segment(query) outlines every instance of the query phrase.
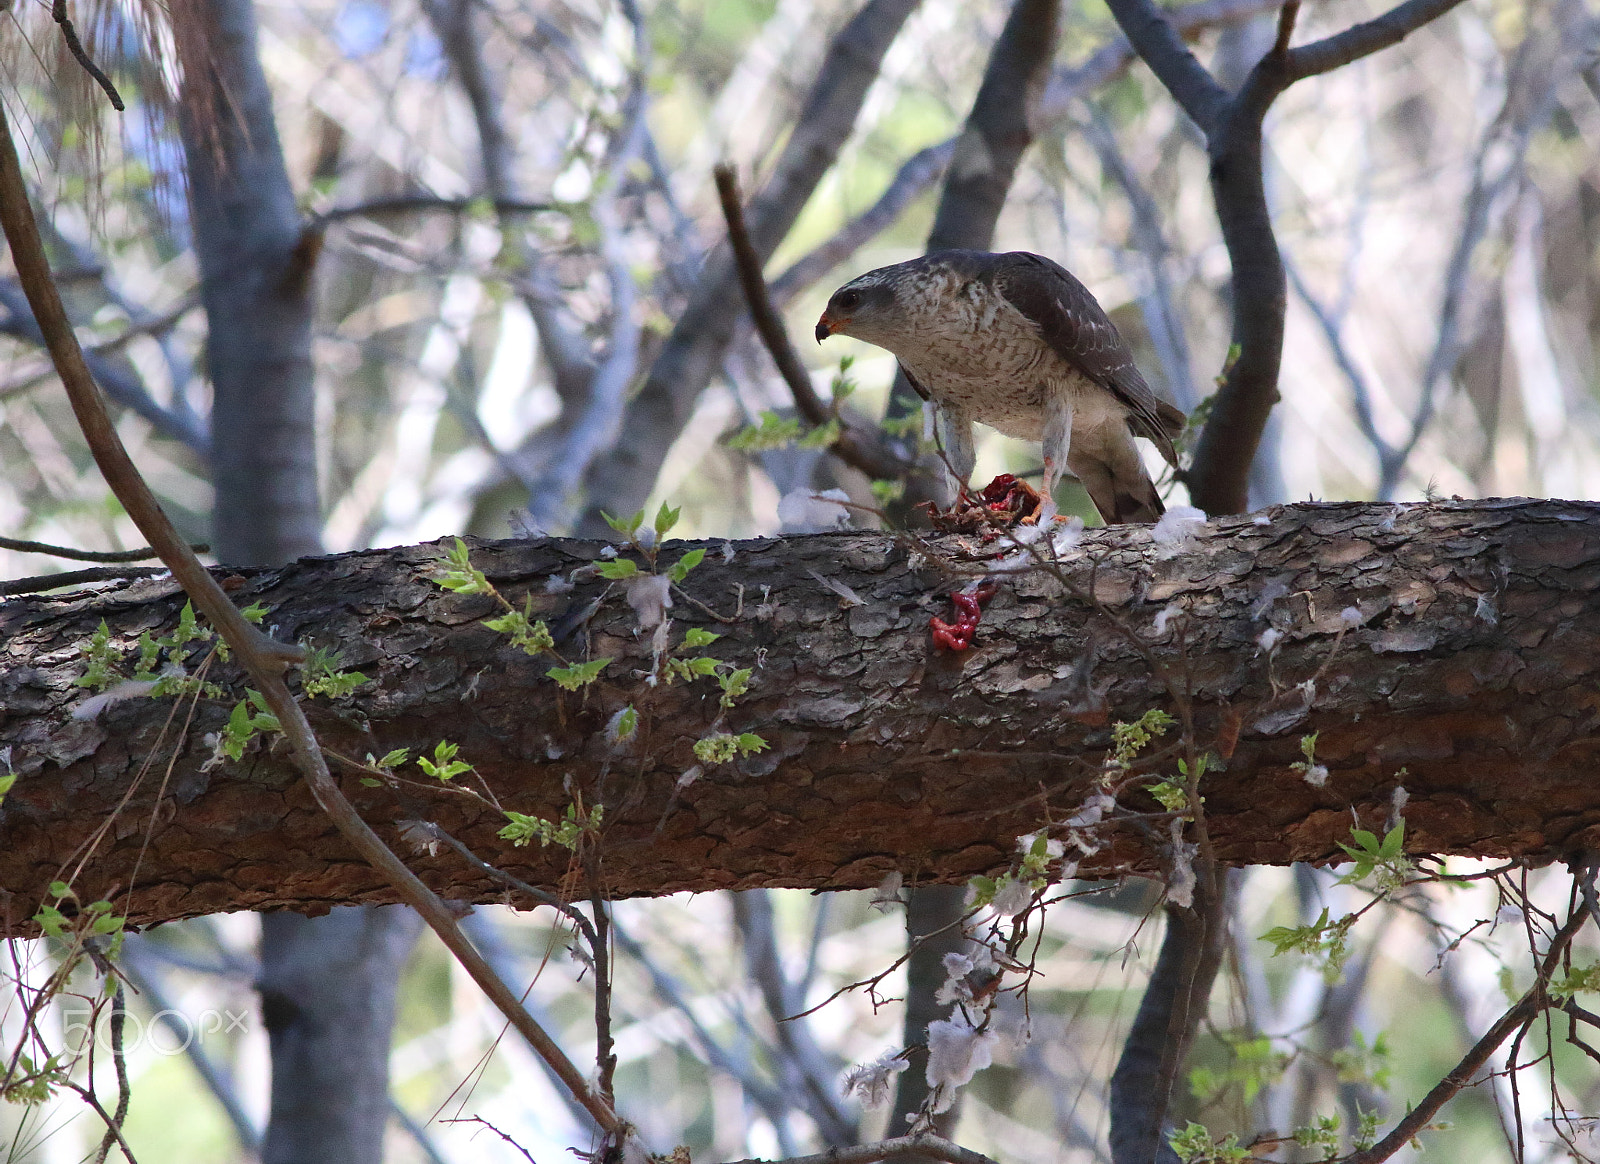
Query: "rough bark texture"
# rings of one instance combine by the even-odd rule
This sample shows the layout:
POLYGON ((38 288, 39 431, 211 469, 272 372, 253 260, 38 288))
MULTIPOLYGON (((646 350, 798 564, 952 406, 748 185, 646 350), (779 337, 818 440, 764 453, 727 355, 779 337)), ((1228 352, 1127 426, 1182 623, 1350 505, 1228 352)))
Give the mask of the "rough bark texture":
MULTIPOLYGON (((339 647, 373 681, 350 698, 313 704, 326 747, 350 756, 454 740, 508 809, 557 817, 576 793, 605 804, 605 892, 617 896, 759 886, 866 887, 898 867, 914 882, 955 881, 1006 862, 1018 835, 1075 812, 1097 775, 1113 722, 1173 701, 1112 618, 1123 619, 1192 690, 1201 733, 1238 737, 1225 770, 1206 777, 1206 808, 1220 859, 1229 865, 1336 859, 1353 819, 1381 826, 1397 784, 1409 790, 1407 838, 1414 851, 1551 858, 1600 845, 1600 794, 1591 759, 1600 737, 1600 506, 1513 499, 1424 505, 1297 505, 1211 524, 1184 547, 1154 545, 1148 526, 1092 531, 1064 568, 1104 604, 1097 610, 1040 574, 1009 579, 989 606, 972 651, 935 654, 926 627, 952 585, 930 558, 885 534, 847 533, 734 544, 725 563, 715 548, 687 582, 693 596, 731 616, 742 583, 743 614, 720 624, 680 600, 671 643, 696 624, 725 636, 703 652, 755 670, 749 692, 716 728, 719 691, 706 679, 648 688, 649 641, 616 591, 562 651, 616 657, 589 695, 557 694, 547 668, 480 624, 496 610, 487 597, 448 594, 430 580, 437 546, 360 552, 240 575, 239 601, 264 600, 276 635, 339 647), (692 743, 712 730, 760 732, 771 750, 677 783, 695 764, 692 743), (629 701, 641 712, 633 750, 609 752, 603 725, 629 701), (1331 778, 1316 788, 1291 767, 1310 731, 1331 778), (848 610, 811 572, 850 586, 865 602, 848 610), (1269 625, 1284 635, 1270 657, 1256 643, 1269 625), (1364 620, 1333 646, 1348 607, 1364 620), (1152 619, 1167 606, 1180 610, 1157 636, 1152 619)), ((238 908, 301 908, 393 900, 390 890, 337 839, 284 758, 255 744, 242 762, 203 767, 228 706, 127 699, 90 720, 71 720, 80 646, 103 616, 121 643, 170 625, 182 603, 169 583, 150 579, 111 593, 13 601, 0 607, 0 743, 20 777, 0 811, 0 874, 8 926, 31 915, 49 880, 79 867, 79 895, 117 894, 138 923, 238 908)), ((570 886, 565 850, 511 847, 497 839, 498 815, 430 785, 413 766, 414 786, 348 789, 372 822, 399 846, 398 821, 434 819, 494 862, 543 887, 570 886)), ((519 605, 526 594, 555 629, 602 594, 598 580, 552 595, 544 582, 597 556, 598 543, 542 540, 477 544, 473 560, 519 605)), ((502 891, 443 851, 413 858, 422 876, 454 898, 497 901, 502 891)), ((1155 870, 1158 861, 1138 832, 1127 830, 1084 871, 1155 870)))

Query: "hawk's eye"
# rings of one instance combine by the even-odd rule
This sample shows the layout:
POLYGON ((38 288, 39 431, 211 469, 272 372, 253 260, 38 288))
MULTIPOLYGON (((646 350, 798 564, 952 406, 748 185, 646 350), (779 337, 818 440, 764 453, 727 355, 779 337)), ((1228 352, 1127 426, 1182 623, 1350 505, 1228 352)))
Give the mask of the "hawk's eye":
POLYGON ((838 303, 841 309, 848 311, 854 311, 861 304, 861 296, 859 292, 853 291, 844 291, 838 297, 838 303))

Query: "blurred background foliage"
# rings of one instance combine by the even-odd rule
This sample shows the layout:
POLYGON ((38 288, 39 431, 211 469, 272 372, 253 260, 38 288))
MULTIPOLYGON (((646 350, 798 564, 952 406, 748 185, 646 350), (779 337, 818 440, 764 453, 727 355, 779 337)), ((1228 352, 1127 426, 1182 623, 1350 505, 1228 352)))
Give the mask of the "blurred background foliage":
MULTIPOLYGON (((478 81, 440 35, 445 0, 260 0, 260 45, 293 188, 316 241, 316 465, 327 551, 518 531, 531 494, 567 456, 588 381, 562 378, 629 344, 635 382, 661 347, 722 229, 709 169, 728 159, 757 191, 789 136, 825 49, 856 5, 820 0, 483 0, 473 6, 478 81), (636 78, 644 96, 643 133, 615 164, 636 78)), ((1288 91, 1270 117, 1268 186, 1291 284, 1281 403, 1256 467, 1254 500, 1597 494, 1600 468, 1594 349, 1600 332, 1600 89, 1594 21, 1581 5, 1550 0, 1474 0, 1397 47, 1288 91)), ((185 532, 205 541, 210 511, 205 334, 171 91, 176 67, 153 20, 135 6, 105 4, 79 30, 131 106, 117 116, 58 48, 43 7, 6 7, 3 99, 20 135, 62 286, 134 456, 185 532)), ((1401 1110, 1453 1064, 1526 966, 1526 931, 1489 883, 1421 889, 1366 916, 1345 974, 1332 983, 1304 959, 1266 957, 1259 933, 1362 900, 1309 869, 1250 869, 1242 880, 1234 950, 1192 1064, 1207 1070, 1179 1112, 1220 1130, 1289 1129, 1319 1113, 1401 1110)), ((1229 343, 1228 275, 1197 133, 1142 66, 1079 92, 1073 70, 1117 36, 1100 3, 1067 6, 1055 77, 999 227, 996 248, 1037 250, 1070 266, 1128 335, 1151 382, 1188 410, 1210 391, 1229 343)), ((816 1149, 818 1107, 803 1082, 900 1047, 898 1004, 847 993, 804 1021, 809 1051, 780 1038, 729 894, 619 904, 618 1100, 651 1142, 718 1160, 816 1149)), ((1041 940, 1029 1048, 978 1077, 966 1100, 959 1139, 1016 1164, 1106 1159, 1103 1090, 1157 943, 1154 887, 1133 883, 1055 905, 1041 940)), ((827 247, 890 191, 909 159, 958 135, 1006 6, 923 0, 893 43, 854 129, 767 267, 803 340, 833 287, 861 271, 921 253, 948 147, 883 223, 785 285, 782 274, 827 247)), ((145 1160, 245 1160, 266 1115, 266 1042, 253 1008, 255 918, 243 914, 158 930, 129 944, 144 979, 129 1138, 145 1160), (182 1049, 205 1052, 217 1081, 207 1087, 182 1049)), ((393 1052, 393 1161, 523 1159, 486 1121, 546 1164, 586 1137, 566 1102, 430 937, 406 969, 393 1052)), ((737 452, 723 438, 792 402, 765 353, 742 326, 683 426, 656 431, 631 407, 614 416, 622 438, 666 449, 651 497, 683 505, 682 537, 774 536, 780 496, 800 486, 839 487, 870 501, 866 480, 813 451, 737 452)), ((0 525, 5 534, 97 550, 140 544, 91 463, 10 275, 0 273, 0 525)), ((808 1005, 885 969, 904 948, 903 923, 857 894, 767 893, 785 988, 808 1005)), ((580 1062, 593 1040, 589 983, 548 917, 490 909, 474 922, 580 1062)), ((1458 1099, 1416 1159, 1509 1160, 1507 1087, 1501 1078, 1458 1099)), ((41 1108, 0 1111, 9 1160, 76 1161, 98 1132, 71 1096, 41 1108)), ((799 344, 824 395, 848 352, 860 409, 882 413, 894 365, 880 350, 799 344)), ((1272 11, 1203 33, 1198 50, 1222 77, 1237 80, 1272 41, 1272 11)), ((1569 1158, 1550 1130, 1551 1087, 1522 1088, 1529 1161, 1569 1158)), ((1553 1062, 1576 1112, 1600 1112, 1593 1064, 1560 1046, 1553 1062)), ((1037 449, 986 433, 978 473, 1038 471, 1037 449)), ((1355 0, 1309 5, 1296 39, 1324 35, 1380 8, 1355 0)), ((568 528, 614 501, 594 478, 565 502, 568 528)), ((57 569, 52 560, 0 550, 3 578, 57 569)), ((48 950, 13 942, 16 975, 47 974, 48 950)), ((877 991, 891 1001, 904 991, 897 971, 877 991)), ((833 1094, 846 1119, 882 1128, 833 1094)))

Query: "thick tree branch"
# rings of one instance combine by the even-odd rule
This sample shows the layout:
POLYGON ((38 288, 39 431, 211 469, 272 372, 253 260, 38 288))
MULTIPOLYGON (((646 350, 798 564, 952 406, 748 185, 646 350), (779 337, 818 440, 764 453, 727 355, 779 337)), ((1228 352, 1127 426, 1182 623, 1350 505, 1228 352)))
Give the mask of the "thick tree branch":
POLYGON ((1135 52, 1144 60, 1203 133, 1210 136, 1229 101, 1229 95, 1187 46, 1169 16, 1152 0, 1108 0, 1108 5, 1135 52))
MULTIPOLYGON (((1268 523, 1226 518, 1181 553, 1163 558, 1143 528, 1093 530, 1065 564, 1066 578, 1101 597, 1102 613, 1038 575, 1012 578, 988 607, 972 652, 934 653, 926 629, 950 584, 936 553, 877 534, 853 533, 734 544, 725 563, 715 543, 684 589, 730 623, 681 607, 670 645, 695 623, 722 634, 714 656, 752 670, 750 693, 725 712, 706 680, 646 686, 652 650, 623 599, 583 573, 571 594, 545 585, 599 559, 599 543, 548 540, 478 544, 474 560, 509 598, 568 635, 562 652, 613 658, 586 698, 557 694, 547 669, 480 623, 498 608, 436 586, 437 546, 371 551, 239 573, 238 602, 264 601, 274 634, 335 647, 371 681, 343 700, 310 704, 323 747, 352 757, 454 741, 510 809, 553 818, 607 766, 613 770, 603 843, 609 895, 756 887, 870 888, 892 870, 952 883, 1009 861, 1017 836, 1075 813, 1100 773, 1110 724, 1170 703, 1146 656, 1190 680, 1200 735, 1240 733, 1226 772, 1207 776, 1205 809, 1223 865, 1338 860, 1353 818, 1381 824, 1400 768, 1410 796, 1407 838, 1420 850, 1516 858, 1600 847, 1600 792, 1589 768, 1600 720, 1589 694, 1600 681, 1600 506, 1515 500, 1417 506, 1305 505, 1267 510, 1268 523), (762 734, 770 749, 680 783, 703 735, 721 730, 762 734), (632 701, 649 746, 621 761, 604 740, 607 719, 632 701), (1290 766, 1312 730, 1331 780, 1313 789, 1290 766), (1151 620, 1171 603, 1188 612, 1181 651, 1168 620, 1157 638, 1151 620), (811 572, 848 586, 864 603, 847 609, 811 572), (1269 625, 1285 636, 1268 653, 1255 640, 1269 625)), ((185 737, 164 732, 170 703, 132 696, 79 719, 82 645, 105 617, 115 649, 131 661, 139 632, 167 633, 184 602, 170 581, 152 579, 109 594, 15 600, 0 606, 0 742, 19 778, 0 809, 0 882, 10 893, 6 924, 21 927, 60 870, 129 795, 117 826, 88 860, 80 893, 125 890, 144 851, 127 910, 136 923, 242 908, 304 908, 396 900, 395 890, 340 842, 282 751, 266 748, 206 768, 244 676, 220 662, 207 673, 233 693, 199 707, 185 737), (131 779, 150 755, 172 767, 166 798, 131 779)), ((504 819, 411 769, 408 783, 373 789, 341 777, 363 818, 398 845, 404 820, 434 821, 483 858, 546 892, 565 892, 566 851, 513 848, 496 836, 504 819)), ((410 860, 426 882, 453 899, 495 901, 503 887, 449 852, 410 860)), ((1159 867, 1141 833, 1120 831, 1084 875, 1159 867)))

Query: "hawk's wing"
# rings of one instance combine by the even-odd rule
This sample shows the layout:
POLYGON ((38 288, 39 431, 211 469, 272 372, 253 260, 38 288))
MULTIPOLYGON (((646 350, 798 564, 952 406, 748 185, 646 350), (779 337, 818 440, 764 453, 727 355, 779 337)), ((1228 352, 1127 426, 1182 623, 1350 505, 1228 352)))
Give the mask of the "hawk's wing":
POLYGON ((1070 272, 1048 259, 1025 251, 995 256, 994 286, 1027 318, 1038 326, 1043 340, 1090 379, 1115 394, 1131 410, 1130 423, 1135 433, 1151 438, 1169 464, 1177 464, 1173 440, 1183 429, 1185 418, 1180 410, 1155 395, 1134 363, 1129 348, 1092 294, 1070 272))
POLYGON ((930 392, 910 371, 902 362, 897 364, 908 383, 921 399, 926 402, 932 399, 930 392))

